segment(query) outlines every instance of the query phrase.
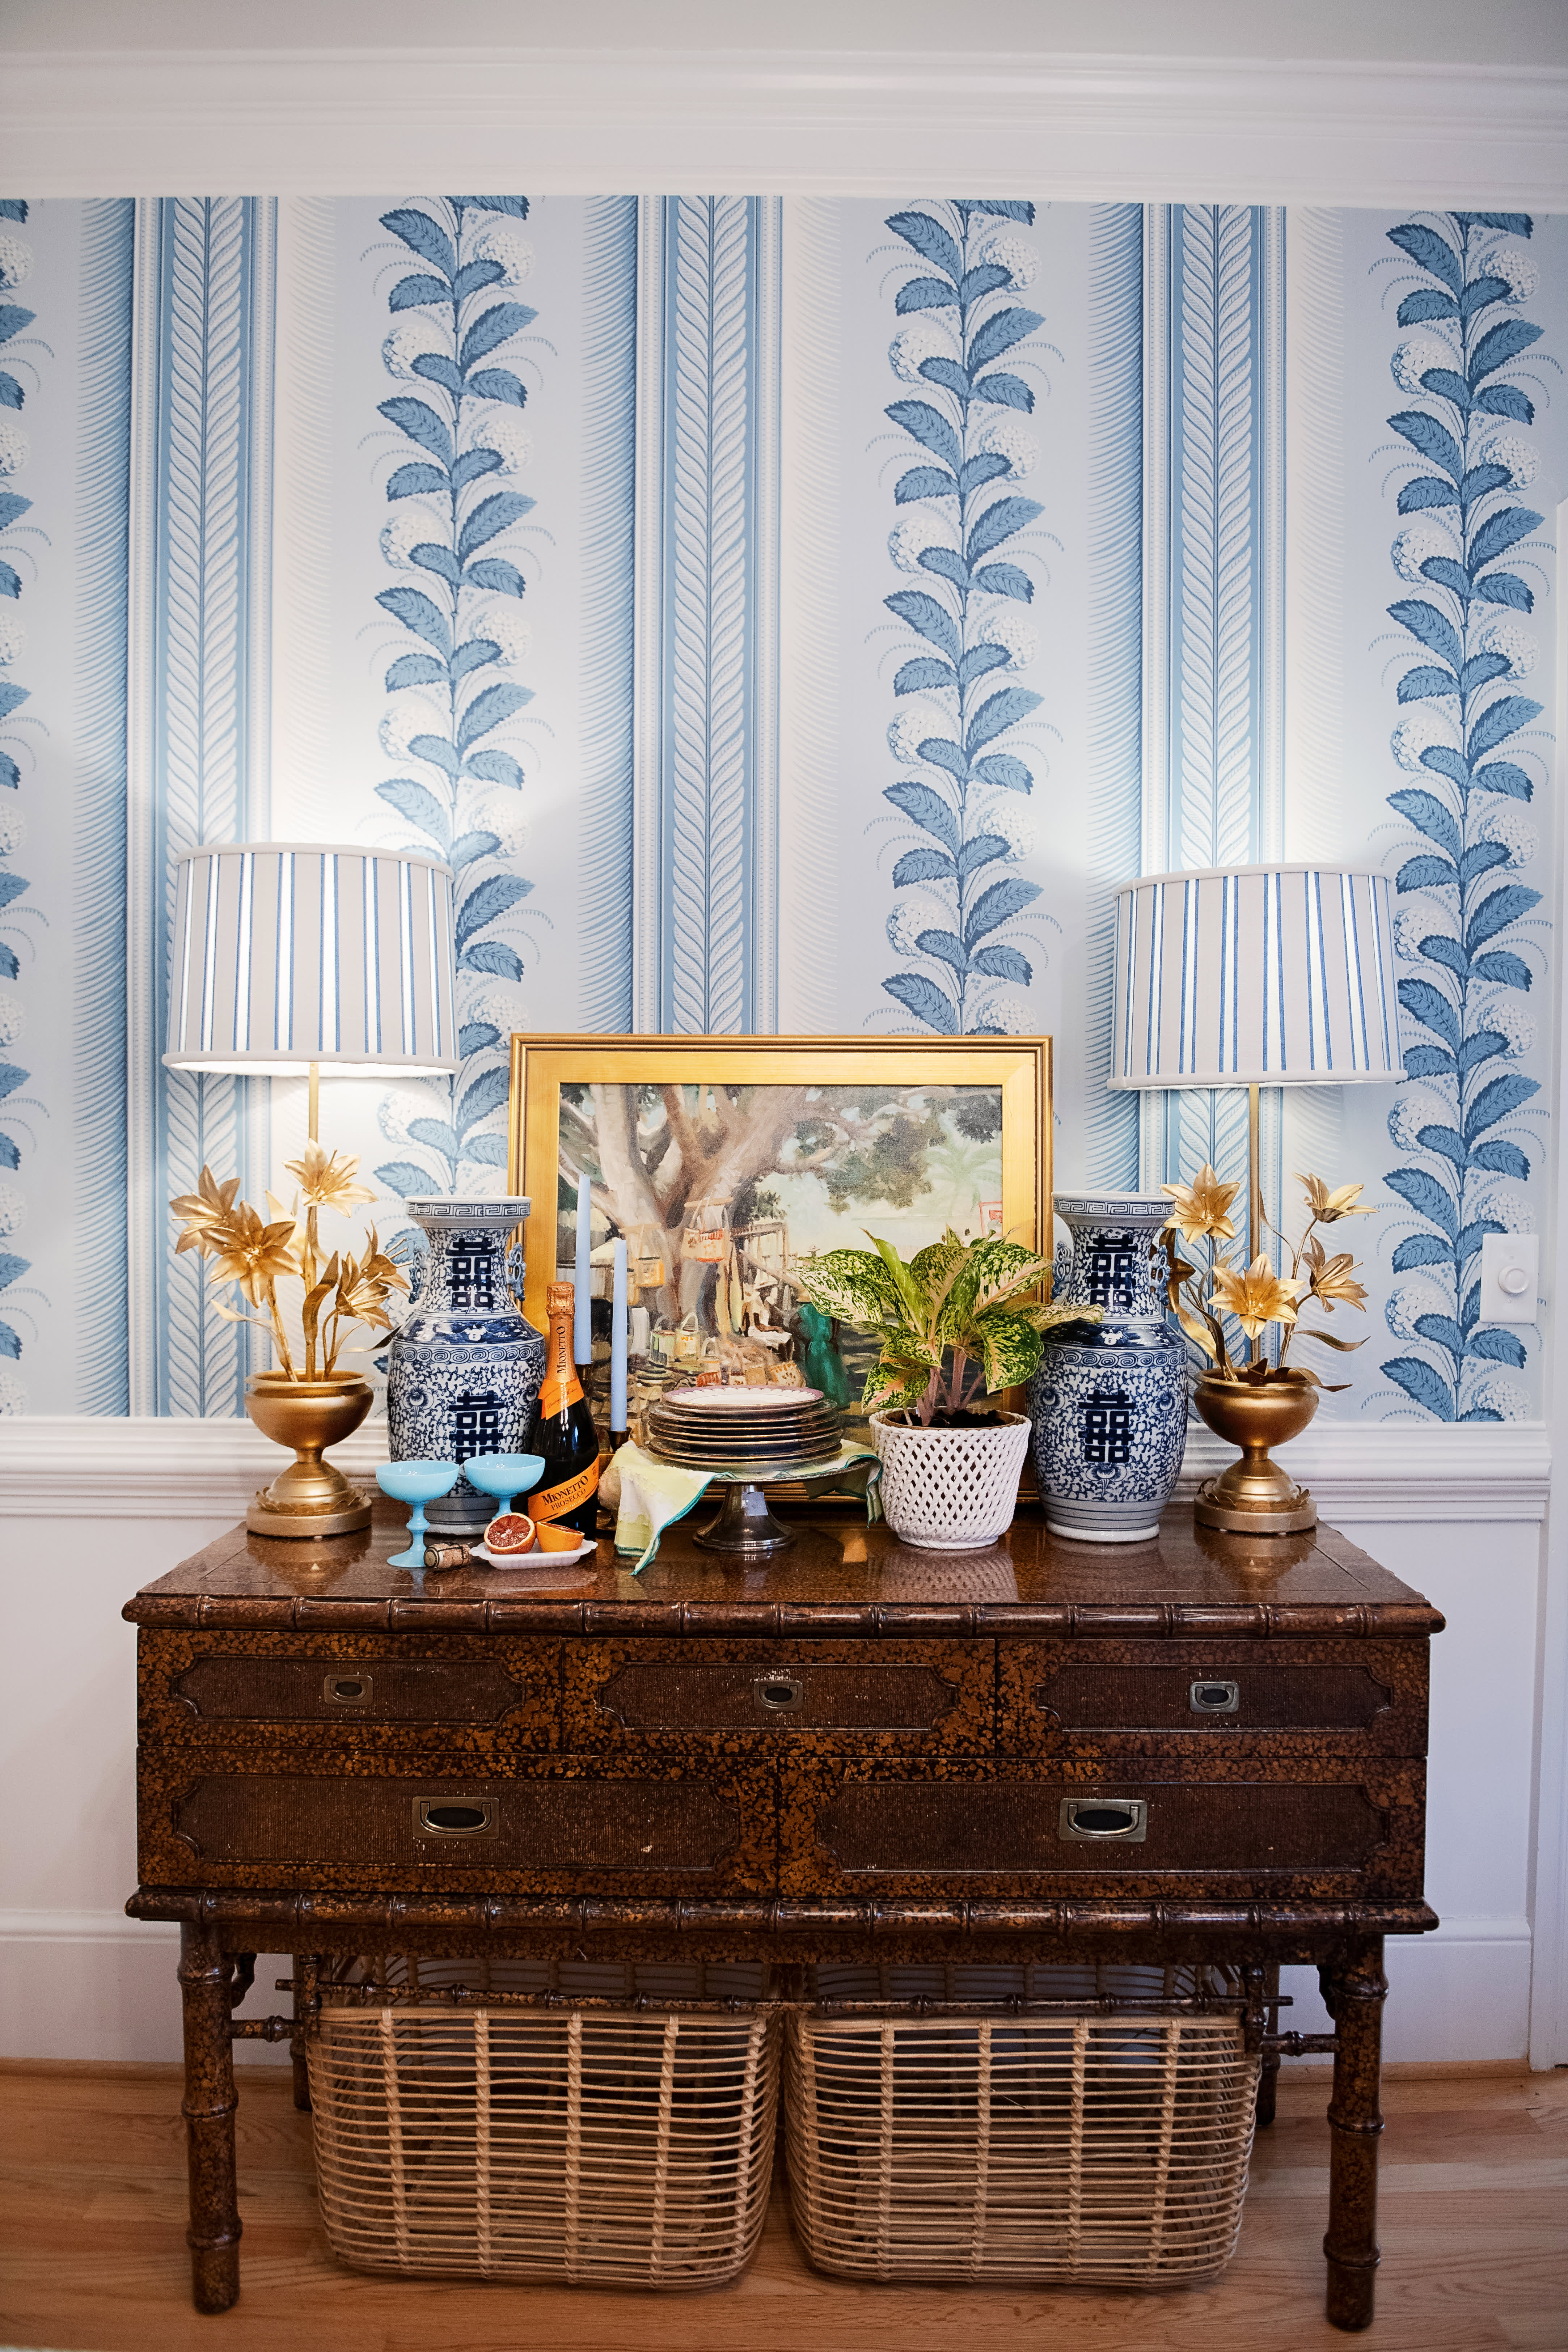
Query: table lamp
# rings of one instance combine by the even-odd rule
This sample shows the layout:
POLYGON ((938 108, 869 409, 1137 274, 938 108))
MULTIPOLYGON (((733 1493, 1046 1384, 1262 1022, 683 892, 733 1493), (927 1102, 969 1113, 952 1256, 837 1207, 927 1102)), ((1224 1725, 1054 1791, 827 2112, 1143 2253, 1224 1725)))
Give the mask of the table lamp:
MULTIPOLYGON (((199 846, 178 858, 165 1066, 199 1072, 309 1077, 308 1139, 318 1142, 320 1072, 323 1066, 340 1076, 448 1076, 458 1071, 451 868, 423 856, 310 844, 244 844, 199 846)), ((250 1507, 251 1528, 279 1535, 344 1533, 370 1526, 370 1500, 321 1457, 321 1445, 341 1440, 369 1408, 369 1391, 354 1421, 298 1443, 298 1460, 250 1507)))
MULTIPOLYGON (((1303 865, 1247 866, 1142 877, 1117 894, 1111 1089, 1248 1088, 1248 1257, 1267 1252, 1258 1158, 1259 1087, 1394 1082, 1402 1076, 1390 881, 1380 872, 1303 865)), ((1278 1528, 1315 1523, 1310 1498, 1296 1489, 1300 1501, 1277 1514, 1278 1528)), ((1231 1526, 1224 1513, 1207 1523, 1231 1526)))

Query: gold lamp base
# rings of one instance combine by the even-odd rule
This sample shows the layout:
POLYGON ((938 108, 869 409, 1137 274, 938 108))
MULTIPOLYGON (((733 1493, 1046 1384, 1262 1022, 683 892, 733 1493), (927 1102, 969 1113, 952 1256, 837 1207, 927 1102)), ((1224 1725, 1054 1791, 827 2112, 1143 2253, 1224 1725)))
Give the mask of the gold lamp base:
POLYGON ((253 1375, 247 1381, 246 1403, 248 1415, 266 1436, 294 1450, 296 1458, 267 1488, 258 1491, 246 1514, 249 1531, 279 1538, 328 1537, 366 1530, 372 1522, 372 1500, 321 1455, 325 1447, 345 1439, 364 1419, 374 1399, 369 1385, 356 1374, 319 1381, 293 1381, 278 1372, 253 1375))
POLYGON ((1270 1456, 1269 1447, 1288 1442, 1307 1427, 1316 1412, 1319 1391, 1305 1381, 1279 1381, 1256 1385, 1205 1376, 1196 1384, 1195 1402, 1201 1416, 1216 1434, 1243 1449, 1240 1459, 1202 1486, 1194 1505, 1196 1524, 1231 1533, 1285 1535, 1310 1529, 1317 1524, 1317 1510, 1309 1490, 1297 1485, 1270 1456))

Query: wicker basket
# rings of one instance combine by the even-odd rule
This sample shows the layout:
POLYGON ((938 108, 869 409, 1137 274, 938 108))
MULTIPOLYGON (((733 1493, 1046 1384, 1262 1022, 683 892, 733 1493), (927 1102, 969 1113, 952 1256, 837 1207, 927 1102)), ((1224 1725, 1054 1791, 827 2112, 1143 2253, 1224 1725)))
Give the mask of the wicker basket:
MULTIPOLYGON (((813 2264, 833 2273, 885 2280, 993 2279, 1121 2284, 1190 2284, 1215 2276, 1229 2260, 1240 2228, 1260 2061, 1244 2051, 1237 2016, 1202 2013, 1201 1996, 1154 1973, 1152 1984, 1079 1988, 1081 2008, 1125 2002, 1114 2014, 791 2017, 786 2046, 785 2113, 792 2212, 796 2231, 813 2264), (1186 1994, 1183 2013, 1158 2015, 1152 2004, 1186 1994)), ((1035 1999, 1042 1977, 1058 2000, 1073 1997, 1068 1971, 1032 1971, 1023 1984, 1003 1987, 1004 1970, 947 1971, 946 1998, 1035 1999)), ((931 1998, 936 1988, 899 1981, 929 1972, 890 1971, 874 1988, 882 1997, 931 1998)), ((871 1985, 846 1981, 843 1994, 871 1994, 871 1985)))
MULTIPOLYGON (((777 2019, 698 1984, 709 2010, 500 2006, 563 1996, 570 2001, 671 1998, 664 1985, 639 1981, 674 1971, 584 1969, 485 1971, 477 1986, 473 1963, 423 1963, 382 1970, 372 1982, 328 1983, 308 2053, 319 2192, 329 2241, 340 2258, 360 2269, 679 2289, 710 2286, 738 2275, 754 2252, 769 2198, 778 2089, 777 2019)), ((692 1983, 683 1971, 675 1999, 692 1983)))

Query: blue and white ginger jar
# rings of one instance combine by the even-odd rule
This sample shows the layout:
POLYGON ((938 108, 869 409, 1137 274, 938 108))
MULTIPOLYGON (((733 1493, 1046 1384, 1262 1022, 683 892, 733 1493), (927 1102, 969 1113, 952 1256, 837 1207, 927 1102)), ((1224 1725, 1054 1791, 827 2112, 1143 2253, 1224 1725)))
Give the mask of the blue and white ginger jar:
POLYGON ((1074 1235, 1070 1272, 1058 1295, 1068 1303, 1102 1307, 1101 1323, 1056 1326, 1044 1334, 1044 1354, 1027 1392, 1038 1485, 1051 1532, 1084 1542, 1132 1542, 1153 1536, 1183 1465, 1187 1423, 1188 1387, 1186 1349, 1166 1321, 1156 1237, 1172 1207, 1163 1194, 1057 1194, 1054 1210, 1074 1235))
MULTIPOLYGON (((508 1248, 507 1236, 530 1213, 527 1197, 463 1201, 437 1196, 409 1199, 405 1206, 428 1239, 411 1310, 391 1342, 388 1363, 387 1404, 392 1458, 463 1462, 477 1454, 523 1450, 531 1412, 540 1391, 546 1355, 546 1339, 525 1318, 512 1294, 523 1290, 523 1252, 508 1248)), ((495 1512, 495 1502, 460 1478, 449 1494, 426 1506, 426 1521, 434 1532, 469 1538, 477 1536, 495 1512)))

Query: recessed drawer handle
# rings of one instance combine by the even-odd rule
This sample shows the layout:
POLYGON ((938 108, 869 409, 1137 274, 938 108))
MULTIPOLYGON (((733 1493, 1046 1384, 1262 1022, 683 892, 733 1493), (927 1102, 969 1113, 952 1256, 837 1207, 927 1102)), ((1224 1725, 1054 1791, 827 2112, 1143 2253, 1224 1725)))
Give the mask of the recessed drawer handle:
POLYGON ((755 1696, 762 1707, 772 1714, 797 1709, 802 1704, 805 1685, 800 1678, 780 1675, 767 1675, 756 1678, 753 1686, 755 1696))
POLYGON ((1226 1714, 1238 1711, 1240 1700, 1239 1684, 1236 1681, 1213 1678, 1202 1678, 1190 1684, 1189 1703, 1193 1711, 1202 1714, 1226 1714))
POLYGON ((354 1706, 370 1705, 373 1694, 373 1679, 368 1674, 333 1672, 325 1676, 323 1684, 323 1698, 329 1703, 354 1706))
POLYGON ((1114 1839, 1129 1843, 1144 1843, 1147 1830, 1147 1801, 1135 1799, 1063 1798, 1059 1809, 1058 1834, 1063 1840, 1089 1842, 1114 1839))
POLYGON ((490 1799, 442 1798, 413 1801, 414 1834, 421 1838, 443 1838, 494 1836, 498 1829, 498 1804, 490 1799))

